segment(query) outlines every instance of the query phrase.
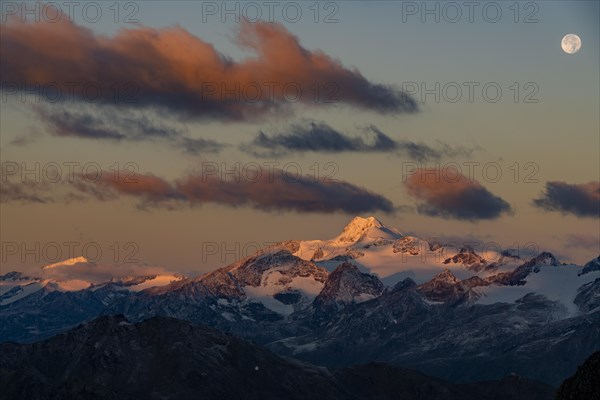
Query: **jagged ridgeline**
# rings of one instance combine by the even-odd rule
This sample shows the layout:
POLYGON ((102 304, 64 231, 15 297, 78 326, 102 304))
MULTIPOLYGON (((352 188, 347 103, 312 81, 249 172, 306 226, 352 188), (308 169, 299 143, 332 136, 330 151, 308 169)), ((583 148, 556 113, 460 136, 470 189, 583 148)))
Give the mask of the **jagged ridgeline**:
MULTIPOLYGON (((10 272, 0 278, 0 332, 2 341, 29 342, 44 339, 102 315, 123 314, 128 320, 135 322, 158 316, 175 318, 211 327, 252 340, 279 354, 319 365, 343 367, 376 361, 409 368, 456 382, 500 379, 511 373, 557 386, 574 372, 589 355, 600 349, 600 266, 599 257, 584 265, 564 264, 549 252, 522 255, 515 249, 493 252, 405 235, 373 218, 356 217, 335 237, 329 240, 285 241, 261 250, 230 265, 197 277, 186 277, 175 274, 134 276, 99 282, 74 281, 32 277, 10 272)), ((52 265, 45 268, 86 268, 88 260, 74 259, 61 266, 52 265)))

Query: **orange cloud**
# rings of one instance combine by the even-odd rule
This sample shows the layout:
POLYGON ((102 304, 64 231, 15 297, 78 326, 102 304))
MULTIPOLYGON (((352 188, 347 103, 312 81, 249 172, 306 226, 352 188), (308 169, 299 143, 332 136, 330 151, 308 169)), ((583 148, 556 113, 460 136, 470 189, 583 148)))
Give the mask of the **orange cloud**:
POLYGON ((180 205, 197 206, 210 203, 233 207, 251 207, 265 211, 328 212, 344 212, 353 214, 371 211, 393 212, 394 208, 392 202, 385 197, 344 181, 323 182, 307 176, 295 176, 280 170, 267 171, 263 170, 255 178, 223 180, 217 177, 209 175, 191 174, 171 183, 152 175, 136 174, 129 181, 122 178, 115 179, 110 172, 104 172, 99 180, 81 179, 74 186, 81 192, 92 196, 102 201, 116 198, 120 195, 132 196, 140 200, 140 207, 162 207, 173 208, 180 205))
POLYGON ((0 41, 3 57, 1 69, 3 87, 10 92, 59 83, 64 97, 82 101, 93 101, 102 104, 118 104, 124 107, 162 108, 188 119, 201 118, 232 120, 251 119, 272 112, 288 109, 292 102, 315 105, 315 87, 322 88, 316 102, 320 104, 329 101, 380 112, 416 111, 416 102, 393 87, 369 82, 359 71, 345 67, 341 62, 320 51, 310 51, 301 46, 299 40, 278 23, 243 23, 238 36, 238 43, 254 52, 254 56, 236 61, 218 52, 213 46, 178 26, 160 29, 145 27, 122 30, 113 37, 99 35, 66 19, 56 23, 24 23, 13 19, 3 26, 0 41), (98 85, 92 87, 84 88, 89 82, 98 85))

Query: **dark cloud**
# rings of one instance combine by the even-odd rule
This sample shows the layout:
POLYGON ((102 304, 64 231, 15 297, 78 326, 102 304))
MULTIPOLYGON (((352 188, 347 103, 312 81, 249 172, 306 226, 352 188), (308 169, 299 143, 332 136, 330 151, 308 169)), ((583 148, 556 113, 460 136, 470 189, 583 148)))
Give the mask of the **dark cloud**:
MULTIPOLYGON (((72 136, 84 138, 103 139, 113 139, 118 140, 126 138, 126 134, 117 129, 115 125, 107 121, 103 118, 99 118, 91 114, 85 113, 77 113, 64 109, 59 110, 55 109, 51 111, 44 108, 37 108, 39 115, 51 133, 60 136, 72 136)), ((144 122, 140 121, 140 123, 135 126, 135 130, 143 129, 144 122)), ((136 121, 126 121, 125 125, 130 128, 136 121)), ((131 137, 135 137, 135 131, 131 137)))
POLYGON ((591 182, 583 184, 569 184, 565 182, 555 181, 550 181, 546 183, 545 191, 541 194, 539 198, 533 200, 533 205, 547 211, 558 211, 564 214, 572 214, 581 217, 600 217, 600 182, 591 182))
POLYGON ((330 153, 353 152, 376 152, 395 153, 406 156, 414 160, 421 161, 440 158, 444 156, 456 156, 460 154, 470 154, 471 150, 460 148, 455 148, 440 142, 440 148, 436 149, 424 144, 405 140, 394 140, 373 125, 366 127, 363 131, 361 136, 352 136, 346 135, 336 130, 324 122, 304 121, 305 122, 290 125, 286 132, 267 136, 262 130, 249 144, 240 147, 244 151, 258 157, 276 157, 295 152, 317 152, 330 153))
POLYGON ((478 182, 461 175, 454 175, 450 173, 443 173, 439 170, 431 169, 421 169, 409 176, 405 184, 409 194, 419 201, 417 205, 417 211, 421 214, 437 217, 474 221, 484 219, 497 219, 501 214, 513 212, 510 205, 504 200, 490 192, 478 182))
POLYGON ((95 107, 94 112, 88 107, 72 107, 68 109, 61 107, 36 107, 35 110, 50 133, 59 136, 70 136, 91 139, 139 141, 143 140, 152 141, 162 141, 186 153, 195 155, 206 152, 217 153, 227 145, 208 139, 186 137, 183 130, 174 127, 140 113, 125 110, 119 111, 113 107, 95 107))
POLYGON ((147 203, 157 203, 168 200, 182 198, 177 191, 175 187, 165 180, 151 174, 142 174, 136 173, 132 176, 127 170, 120 174, 115 174, 104 170, 99 176, 99 179, 95 179, 91 180, 81 176, 72 184, 76 189, 99 200, 104 201, 117 199, 121 194, 135 196, 147 203))
POLYGON ((205 153, 211 153, 213 154, 218 153, 224 148, 228 146, 228 145, 211 140, 207 139, 197 138, 180 137, 179 139, 175 141, 174 145, 186 153, 193 155, 197 155, 205 153))
MULTIPOLYGON (((302 47, 298 39, 278 23, 242 23, 237 44, 255 54, 238 62, 218 52, 213 46, 178 26, 161 29, 142 27, 121 30, 113 37, 99 35, 66 19, 55 22, 22 22, 12 17, 2 28, 0 43, 3 58, 0 68, 1 81, 7 92, 38 90, 43 95, 61 101, 117 105, 122 109, 158 108, 186 119, 251 120, 289 109, 293 103, 316 106, 334 103, 385 113, 413 112, 417 110, 416 101, 395 87, 370 82, 359 71, 345 67, 342 63, 321 51, 311 51, 302 47), (322 88, 324 95, 315 97, 315 88, 322 88)), ((120 132, 89 128, 85 136, 120 138, 120 132)))
POLYGON ((109 200, 124 194, 140 199, 140 207, 158 207, 175 208, 181 206, 198 206, 209 203, 233 207, 250 207, 270 212, 290 211, 301 212, 343 212, 352 214, 375 211, 394 212, 394 207, 389 199, 344 181, 321 182, 307 176, 290 176, 280 170, 263 171, 251 180, 222 180, 215 176, 189 175, 172 183, 152 175, 137 174, 134 182, 125 182, 112 179, 112 174, 102 174, 107 177, 95 182, 84 182, 77 185, 77 189, 100 200, 109 200))
POLYGON ((3 203, 15 202, 22 203, 34 203, 45 204, 54 202, 54 198, 52 194, 50 194, 50 186, 51 185, 33 182, 12 182, 7 180, 3 177, 2 182, 0 185, 0 201, 3 203))
POLYGON ((216 176, 210 175, 190 174, 180 179, 171 182, 151 174, 131 174, 127 170, 120 174, 109 171, 103 171, 98 178, 89 178, 76 174, 72 181, 62 180, 56 183, 42 182, 14 182, 8 181, 2 184, 0 198, 3 202, 37 203, 51 203, 56 202, 67 203, 87 201, 94 199, 101 201, 116 200, 124 196, 136 198, 138 209, 160 208, 173 210, 185 207, 196 207, 205 204, 215 204, 231 207, 250 207, 268 212, 278 212, 291 211, 302 213, 313 212, 342 212, 352 214, 377 211, 390 213, 395 211, 392 202, 385 197, 344 181, 320 181, 308 176, 295 176, 280 170, 263 170, 254 177, 239 179, 223 180, 216 176))
POLYGON ((33 204, 42 204, 59 203, 66 204, 82 202, 91 199, 80 190, 73 190, 73 183, 69 183, 68 180, 48 181, 39 177, 24 181, 19 179, 14 176, 3 176, 0 186, 0 202, 4 204, 10 203, 33 204))

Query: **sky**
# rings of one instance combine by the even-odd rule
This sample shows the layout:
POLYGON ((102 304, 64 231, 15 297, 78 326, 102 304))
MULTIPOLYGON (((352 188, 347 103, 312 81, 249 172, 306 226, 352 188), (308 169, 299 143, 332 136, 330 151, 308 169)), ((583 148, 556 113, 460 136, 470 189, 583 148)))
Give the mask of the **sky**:
POLYGON ((337 235, 352 217, 371 215, 406 234, 445 240, 498 244, 502 248, 534 248, 551 251, 565 262, 584 263, 600 253, 600 58, 599 5, 595 1, 475 2, 471 10, 461 2, 278 2, 271 11, 264 2, 123 2, 119 3, 83 2, 75 10, 62 2, 44 3, 2 2, 0 29, 2 98, 0 123, 2 271, 33 271, 48 263, 83 255, 102 263, 157 266, 188 274, 198 274, 226 265, 266 244, 289 239, 326 239, 337 235), (583 46, 571 55, 561 50, 561 39, 570 32, 579 35, 583 46))

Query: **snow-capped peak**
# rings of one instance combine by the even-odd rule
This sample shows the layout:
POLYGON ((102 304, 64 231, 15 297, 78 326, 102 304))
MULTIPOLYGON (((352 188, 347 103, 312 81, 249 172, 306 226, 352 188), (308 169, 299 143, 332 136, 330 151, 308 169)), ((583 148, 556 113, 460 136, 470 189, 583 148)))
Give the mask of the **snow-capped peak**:
POLYGON ((346 225, 341 233, 338 237, 338 242, 353 243, 359 240, 369 228, 382 226, 381 222, 373 217, 364 218, 360 217, 355 217, 346 225))
POLYGON ((403 236, 396 230, 385 227, 379 220, 372 216, 365 218, 357 216, 350 221, 339 235, 335 239, 336 242, 350 244, 355 243, 366 237, 373 238, 382 238, 397 239, 403 236))
POLYGON ((363 217, 357 216, 350 221, 346 227, 347 228, 353 226, 361 226, 370 227, 374 226, 377 227, 381 227, 384 225, 378 219, 372 216, 367 217, 363 217))
POLYGON ((61 261, 51 264, 46 265, 42 267, 42 270, 54 269, 56 268, 68 266, 72 266, 81 263, 89 263, 89 260, 82 256, 78 257, 75 257, 67 259, 68 260, 61 261))

